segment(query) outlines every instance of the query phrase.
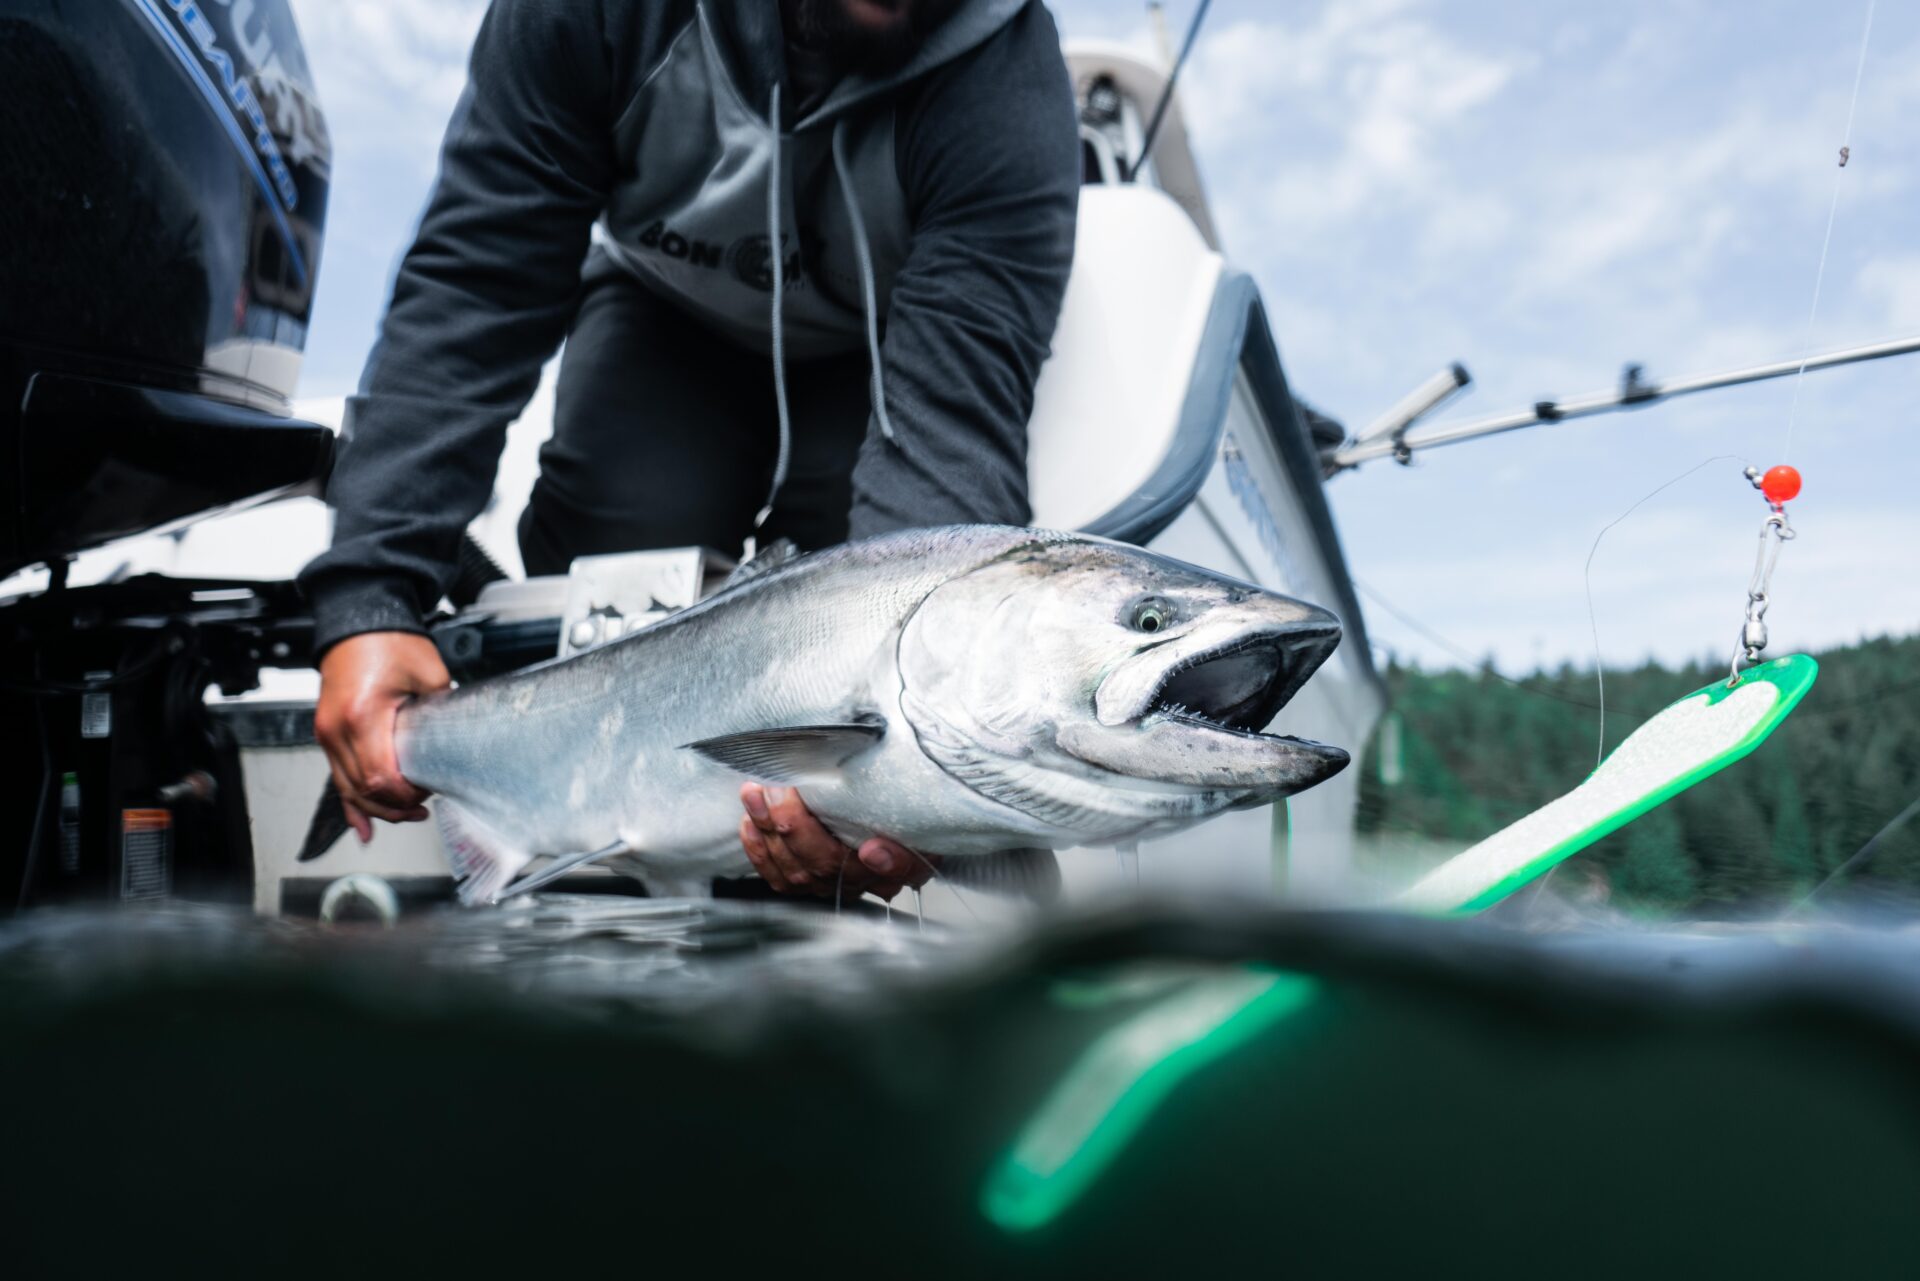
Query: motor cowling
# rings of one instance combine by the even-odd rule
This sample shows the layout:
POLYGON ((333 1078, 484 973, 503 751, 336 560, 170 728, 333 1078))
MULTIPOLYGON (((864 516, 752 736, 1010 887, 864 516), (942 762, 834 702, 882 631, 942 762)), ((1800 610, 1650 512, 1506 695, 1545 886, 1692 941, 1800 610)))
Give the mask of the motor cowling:
POLYGON ((0 450, 19 465, 0 474, 0 573, 260 497, 316 486, 330 460, 331 432, 288 417, 314 299, 330 174, 330 141, 287 0, 0 0, 0 340, 0 450))

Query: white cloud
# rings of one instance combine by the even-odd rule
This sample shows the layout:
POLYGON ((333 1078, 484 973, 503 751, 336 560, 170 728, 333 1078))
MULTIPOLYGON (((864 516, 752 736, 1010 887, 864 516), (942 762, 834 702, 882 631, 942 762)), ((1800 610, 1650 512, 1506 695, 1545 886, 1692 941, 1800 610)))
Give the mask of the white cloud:
POLYGON ((1881 308, 1880 324, 1890 332, 1906 333, 1920 328, 1920 253, 1890 255, 1869 260, 1857 273, 1856 288, 1881 308))
POLYGON ((436 142, 466 80, 466 59, 487 0, 293 0, 293 7, 321 99, 336 136, 390 148, 436 142))
POLYGON ((1254 203, 1253 215, 1265 232, 1306 236, 1434 178, 1433 141, 1454 119, 1492 100, 1527 64, 1525 56, 1496 56, 1468 50, 1419 13, 1414 0, 1370 0, 1324 7, 1314 19, 1297 27, 1267 19, 1239 21, 1201 38, 1184 93, 1193 128, 1211 154, 1249 147, 1249 164, 1209 175, 1224 204, 1254 203))
MULTIPOLYGON (((1455 355, 1491 370, 1490 351, 1511 369, 1532 368, 1583 342, 1618 358, 1649 355, 1670 371, 1724 355, 1734 363, 1798 351, 1857 47, 1831 22, 1814 23, 1822 43, 1810 50, 1786 22, 1776 22, 1756 49, 1722 49, 1730 24, 1719 12, 1636 5, 1600 29, 1566 24, 1536 10, 1491 11, 1477 30, 1455 10, 1416 0, 1324 5, 1295 20, 1240 17, 1202 38, 1184 95, 1227 248, 1274 293, 1314 294, 1318 312, 1337 314, 1347 335, 1295 335, 1303 384, 1355 417, 1395 394, 1385 387, 1455 355), (1455 333, 1469 345, 1442 352, 1434 338, 1455 333), (1729 326, 1754 342, 1732 353, 1729 326)), ((1884 23, 1862 93, 1836 239, 1836 263, 1843 271, 1850 230, 1886 220, 1910 201, 1919 159, 1901 122, 1920 109, 1920 53, 1904 30, 1884 23)), ((1886 324, 1902 284, 1887 279, 1874 309, 1830 286, 1815 339, 1836 343, 1886 324)), ((1559 390, 1536 376, 1502 397, 1559 390)))

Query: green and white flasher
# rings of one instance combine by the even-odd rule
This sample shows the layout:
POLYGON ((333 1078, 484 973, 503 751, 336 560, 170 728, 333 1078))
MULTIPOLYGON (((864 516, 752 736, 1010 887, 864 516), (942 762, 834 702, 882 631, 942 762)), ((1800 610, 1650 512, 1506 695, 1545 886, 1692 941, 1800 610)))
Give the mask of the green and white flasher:
POLYGON ((1673 703, 1637 728, 1575 789, 1435 868, 1396 900, 1396 906, 1437 914, 1468 913, 1488 907, 1637 817, 1752 752, 1772 733, 1811 688, 1818 671, 1813 658, 1794 654, 1743 671, 1737 684, 1719 681, 1673 703))
MULTIPOLYGON (((1314 1001, 1320 983, 1312 977, 1247 966, 1195 980, 1097 1038, 1058 1084, 987 1177, 981 1203, 985 1217, 1008 1232, 1033 1231, 1055 1220, 1106 1170, 1171 1092, 1190 1076, 1314 1001)), ((1817 679, 1816 660, 1797 654, 1753 666, 1735 683, 1720 681, 1685 696, 1642 724, 1577 788, 1442 864, 1395 900, 1395 906, 1438 915, 1468 914, 1490 906, 1649 810, 1749 754, 1788 716, 1817 679)))

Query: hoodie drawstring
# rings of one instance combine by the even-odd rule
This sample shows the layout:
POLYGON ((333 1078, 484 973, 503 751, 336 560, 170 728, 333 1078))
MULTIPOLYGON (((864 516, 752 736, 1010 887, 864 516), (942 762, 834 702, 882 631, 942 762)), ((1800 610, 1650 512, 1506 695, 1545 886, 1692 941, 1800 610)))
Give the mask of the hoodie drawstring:
POLYGON ((883 436, 890 442, 894 442, 894 432, 887 409, 877 325, 876 287, 870 251, 863 220, 856 198, 844 146, 845 116, 834 125, 831 137, 831 151, 838 180, 851 223, 862 288, 863 311, 871 371, 871 401, 883 436))
POLYGON ((791 423, 785 379, 783 322, 784 258, 781 230, 782 195, 781 166, 782 126, 780 108, 780 84, 773 84, 770 106, 771 148, 768 188, 768 229, 771 266, 771 340, 779 434, 777 459, 767 502, 753 520, 755 531, 759 530, 771 514, 775 500, 786 478, 791 453, 791 423))
MULTIPOLYGON (((783 192, 781 175, 782 137, 779 83, 774 84, 770 100, 771 152, 769 167, 767 221, 771 263, 771 340, 779 434, 778 454, 767 502, 753 520, 757 532, 769 517, 790 468, 792 429, 785 375, 783 312, 784 276, 784 250, 781 233, 783 192)), ((831 133, 831 151, 840 190, 850 219, 860 277, 865 332, 871 371, 870 392, 873 410, 885 440, 896 441, 887 407, 878 332, 875 274, 868 240, 846 157, 844 137, 846 118, 836 123, 831 133)))

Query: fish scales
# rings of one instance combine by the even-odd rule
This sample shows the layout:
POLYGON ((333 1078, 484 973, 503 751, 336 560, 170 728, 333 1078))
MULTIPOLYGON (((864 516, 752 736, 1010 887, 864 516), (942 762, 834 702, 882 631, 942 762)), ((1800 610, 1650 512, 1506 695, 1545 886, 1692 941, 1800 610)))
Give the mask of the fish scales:
MULTIPOLYGON (((904 618, 934 586, 1035 537, 1032 531, 988 528, 949 532, 922 541, 911 575, 899 574, 900 559, 868 545, 850 544, 771 570, 607 646, 460 689, 411 709, 402 718, 399 739, 402 771, 409 780, 463 806, 490 828, 535 853, 596 848, 623 834, 670 875, 752 875, 752 869, 737 841, 739 776, 682 747, 692 741, 747 730, 845 720, 904 618), (609 714, 621 717, 621 728, 610 740, 599 732, 609 714)), ((810 787, 808 801, 824 819, 835 806, 810 787)))
POLYGON ((1260 732, 1338 642, 1338 624, 1324 610, 1139 549, 1084 536, 999 526, 960 526, 891 535, 803 556, 751 576, 697 605, 598 649, 422 699, 402 711, 395 737, 403 775, 439 795, 444 820, 466 825, 451 839, 484 867, 506 860, 477 896, 490 897, 534 855, 621 849, 621 869, 673 889, 753 872, 737 839, 742 778, 795 782, 813 813, 849 844, 877 833, 947 858, 1128 840, 1178 829, 1231 806, 1259 803, 1313 784, 1347 763, 1340 749, 1260 732))

